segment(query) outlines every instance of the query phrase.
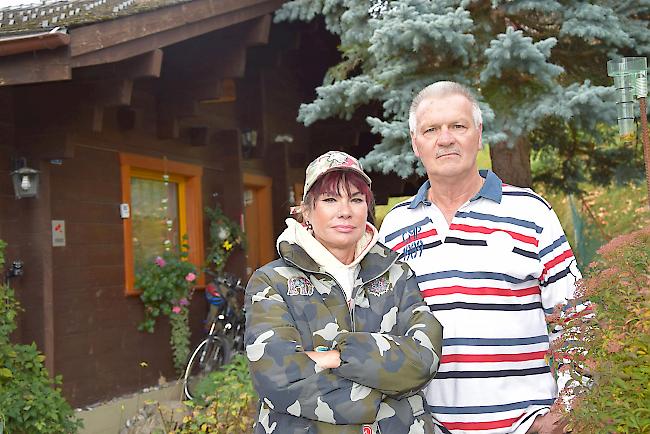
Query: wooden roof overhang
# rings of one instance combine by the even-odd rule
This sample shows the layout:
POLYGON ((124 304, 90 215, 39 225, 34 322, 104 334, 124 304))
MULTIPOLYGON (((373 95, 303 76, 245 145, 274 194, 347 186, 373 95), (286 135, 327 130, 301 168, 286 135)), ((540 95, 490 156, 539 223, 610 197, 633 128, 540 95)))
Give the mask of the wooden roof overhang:
POLYGON ((270 25, 270 14, 282 4, 285 0, 194 0, 153 10, 65 29, 56 28, 50 31, 17 36, 0 36, 0 87, 36 83, 71 80, 75 70, 85 75, 85 70, 111 64, 112 76, 117 67, 123 77, 131 78, 146 77, 159 77, 162 60, 162 48, 193 38, 249 21, 255 23, 248 33, 248 44, 265 43, 270 25))

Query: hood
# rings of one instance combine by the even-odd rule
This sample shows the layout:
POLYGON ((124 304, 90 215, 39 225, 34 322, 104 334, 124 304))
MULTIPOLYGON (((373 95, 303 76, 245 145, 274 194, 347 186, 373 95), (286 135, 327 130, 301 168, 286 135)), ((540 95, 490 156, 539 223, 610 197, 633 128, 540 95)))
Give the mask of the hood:
MULTIPOLYGON (((341 266, 344 265, 335 257, 300 224, 292 218, 286 220, 287 228, 278 238, 276 245, 279 255, 286 261, 305 271, 313 273, 323 273, 323 265, 331 264, 341 266)), ((398 254, 378 242, 378 231, 372 224, 367 223, 365 233, 357 244, 354 261, 347 267, 362 266, 358 277, 365 282, 381 275, 397 260, 398 254)))

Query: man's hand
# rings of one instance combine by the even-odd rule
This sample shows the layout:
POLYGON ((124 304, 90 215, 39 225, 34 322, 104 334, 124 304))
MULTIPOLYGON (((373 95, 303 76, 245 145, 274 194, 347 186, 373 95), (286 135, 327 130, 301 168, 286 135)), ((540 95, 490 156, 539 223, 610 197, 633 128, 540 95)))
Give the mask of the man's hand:
POLYGON ((330 350, 328 351, 305 351, 305 354, 309 357, 320 367, 326 369, 330 368, 331 369, 339 367, 341 362, 340 357, 339 351, 335 350, 330 350))
POLYGON ((527 434, 562 434, 568 432, 566 429, 567 421, 564 415, 552 411, 544 415, 536 417, 533 423, 527 432, 527 434))

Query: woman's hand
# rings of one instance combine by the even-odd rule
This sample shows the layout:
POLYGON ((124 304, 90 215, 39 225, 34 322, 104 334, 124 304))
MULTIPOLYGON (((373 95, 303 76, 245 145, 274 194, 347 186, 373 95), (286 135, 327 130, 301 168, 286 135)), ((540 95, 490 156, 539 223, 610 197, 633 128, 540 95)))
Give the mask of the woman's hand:
POLYGON ((338 350, 329 350, 327 351, 305 351, 305 354, 309 357, 320 367, 324 369, 329 369, 338 368, 341 363, 340 354, 338 350))

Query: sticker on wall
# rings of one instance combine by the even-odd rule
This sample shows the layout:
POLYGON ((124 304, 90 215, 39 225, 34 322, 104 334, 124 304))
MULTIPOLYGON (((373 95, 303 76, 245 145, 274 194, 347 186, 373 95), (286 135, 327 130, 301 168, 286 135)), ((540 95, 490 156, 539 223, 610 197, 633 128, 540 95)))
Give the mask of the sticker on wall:
POLYGON ((66 246, 65 225, 65 220, 52 220, 51 225, 52 223, 52 247, 61 247, 66 246))

